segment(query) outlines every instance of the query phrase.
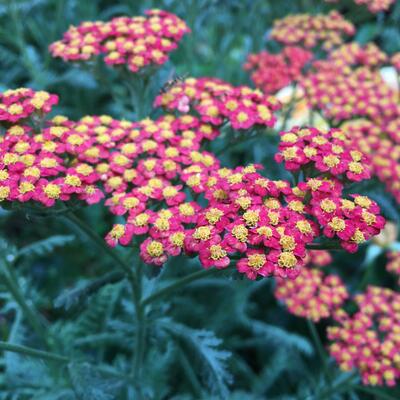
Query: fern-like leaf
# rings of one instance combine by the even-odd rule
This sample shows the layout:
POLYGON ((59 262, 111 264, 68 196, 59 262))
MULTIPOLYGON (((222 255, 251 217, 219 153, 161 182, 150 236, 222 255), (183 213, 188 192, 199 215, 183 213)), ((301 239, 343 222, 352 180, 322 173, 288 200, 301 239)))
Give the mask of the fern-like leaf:
POLYGON ((57 247, 62 247, 71 242, 76 238, 71 235, 55 235, 50 237, 30 244, 20 249, 17 253, 17 257, 21 257, 44 256, 52 253, 57 247))
POLYGON ((202 373, 205 383, 212 394, 224 399, 229 395, 228 385, 233 380, 227 368, 227 361, 232 356, 230 352, 220 348, 222 341, 211 331, 193 329, 184 325, 165 319, 161 322, 164 329, 175 339, 184 343, 191 350, 190 354, 195 354, 198 361, 202 368, 202 373))

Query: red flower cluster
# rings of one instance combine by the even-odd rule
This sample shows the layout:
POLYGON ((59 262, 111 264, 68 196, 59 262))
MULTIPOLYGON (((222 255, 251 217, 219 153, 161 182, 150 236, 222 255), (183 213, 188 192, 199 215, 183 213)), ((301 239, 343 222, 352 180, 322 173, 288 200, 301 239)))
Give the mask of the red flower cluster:
POLYGON ((54 57, 60 57, 65 61, 86 61, 103 54, 105 63, 113 66, 126 65, 132 72, 136 72, 147 66, 164 64, 168 58, 168 54, 175 49, 185 33, 190 31, 184 22, 175 15, 161 10, 147 10, 144 17, 117 17, 108 22, 84 22, 77 27, 73 26, 64 34, 63 39, 50 45, 50 51, 54 57))
POLYGON ((366 293, 355 296, 355 300, 358 306, 358 310, 355 314, 350 316, 343 309, 339 315, 339 326, 328 327, 328 336, 332 343, 329 349, 331 354, 337 361, 341 369, 347 371, 357 367, 361 373, 363 383, 369 385, 383 385, 394 386, 400 377, 400 295, 389 289, 369 286, 366 293))
POLYGON ((320 270, 313 268, 303 268, 299 276, 294 280, 289 280, 277 279, 275 292, 274 293, 276 298, 284 302, 291 314, 317 322, 321 319, 334 316, 336 310, 341 307, 349 295, 341 279, 335 275, 326 275, 320 270))
POLYGON ((191 109, 201 116, 202 120, 211 124, 219 127, 228 121, 234 129, 249 129, 255 126, 273 126, 276 120, 272 112, 280 107, 279 102, 273 97, 265 95, 258 90, 254 90, 245 86, 235 87, 228 83, 215 78, 189 78, 171 87, 163 93, 158 96, 155 101, 155 106, 161 106, 168 110, 177 110, 184 113, 189 112, 191 109))
MULTIPOLYGON (((395 1, 396 0, 354 0, 355 4, 360 5, 365 5, 371 13, 378 13, 383 11, 387 11, 395 1)), ((324 0, 327 2, 333 3, 337 3, 339 1, 337 0, 324 0)))
POLYGON ((300 47, 292 47, 288 46, 283 49, 281 53, 276 54, 272 54, 266 51, 263 51, 257 54, 250 54, 244 67, 245 70, 251 70, 251 78, 255 85, 266 93, 272 94, 294 82, 297 82, 303 75, 303 68, 309 63, 313 57, 312 53, 300 47))
POLYGON ((293 171, 297 171, 301 169, 304 171, 311 168, 338 178, 344 176, 351 181, 361 181, 370 177, 370 171, 369 160, 358 150, 356 146, 342 130, 338 129, 332 129, 328 131, 321 131, 315 128, 299 128, 295 127, 291 131, 285 132, 281 132, 281 141, 279 145, 279 151, 274 158, 279 162, 284 162, 286 170, 293 171))
MULTIPOLYGON (((38 135, 31 126, 27 124, 23 125, 9 124, 13 121, 8 119, 6 131, 0 142, 0 201, 24 202, 37 202, 47 207, 53 206, 57 200, 68 201, 73 197, 91 204, 98 202, 103 196, 102 192, 95 185, 99 178, 92 167, 76 158, 76 154, 71 149, 80 139, 79 135, 67 126, 47 125, 38 135)), ((20 120, 28 118, 29 113, 40 118, 57 101, 57 97, 44 92, 35 92, 23 89, 4 93, 3 98, 10 99, 13 92, 20 101, 12 104, 19 105, 27 112, 19 115, 20 120)))
POLYGON ((13 124, 23 120, 25 120, 36 115, 39 118, 50 112, 53 106, 58 103, 58 98, 56 95, 50 94, 44 91, 34 91, 28 88, 20 88, 15 90, 8 90, 0 94, 0 123, 8 123, 13 124))
POLYGON ((319 15, 302 14, 290 15, 280 20, 275 21, 271 34, 271 38, 285 45, 301 45, 307 48, 313 48, 321 44, 325 50, 329 50, 336 46, 340 45, 343 41, 342 36, 352 36, 355 32, 354 26, 336 11, 331 11, 328 15, 318 14, 319 15))

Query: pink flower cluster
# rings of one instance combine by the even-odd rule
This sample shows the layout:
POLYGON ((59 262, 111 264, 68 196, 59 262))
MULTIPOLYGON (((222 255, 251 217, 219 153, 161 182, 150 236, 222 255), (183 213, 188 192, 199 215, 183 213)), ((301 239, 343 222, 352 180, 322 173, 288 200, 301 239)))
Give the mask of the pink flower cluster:
POLYGON ((328 131, 322 131, 315 128, 301 128, 295 127, 291 131, 285 132, 281 132, 281 141, 279 145, 279 152, 275 155, 276 162, 285 162, 285 168, 290 171, 297 171, 301 170, 305 171, 310 168, 335 177, 340 177, 344 176, 351 181, 359 181, 370 178, 370 170, 369 161, 361 152, 357 150, 357 147, 343 131, 339 129, 332 129, 328 131))
POLYGON ((65 61, 87 61, 96 56, 102 55, 106 64, 113 66, 125 65, 133 72, 137 72, 147 66, 164 64, 168 59, 168 54, 176 48, 183 35, 190 31, 184 22, 175 15, 161 10, 154 9, 146 11, 146 16, 128 17, 117 17, 108 22, 95 21, 91 22, 84 22, 77 27, 73 26, 65 33, 62 40, 50 44, 50 51, 54 57, 60 57, 65 61))
MULTIPOLYGON (((383 11, 387 11, 395 1, 396 0, 354 0, 354 3, 358 5, 363 5, 367 6, 367 7, 370 12, 375 14, 383 11)), ((337 0, 324 0, 327 2, 333 3, 337 3, 339 1, 337 0)))
POLYGON ((276 120, 273 112, 280 107, 279 102, 273 97, 264 94, 258 90, 254 90, 245 86, 235 87, 228 83, 216 78, 188 78, 178 83, 159 95, 154 102, 155 106, 160 106, 168 110, 177 110, 184 113, 191 111, 198 113, 202 120, 220 128, 224 123, 229 122, 234 129, 248 129, 258 126, 273 126, 276 120))
POLYGON ((336 123, 350 119, 363 117, 371 119, 381 124, 385 121, 398 115, 399 111, 399 105, 397 101, 397 93, 386 84, 378 72, 367 67, 359 67, 353 70, 348 68, 344 69, 343 67, 336 68, 334 63, 327 62, 319 62, 317 71, 309 74, 301 83, 305 91, 307 99, 311 107, 322 111, 325 117, 332 120, 336 123), (346 73, 347 69, 352 72, 346 73))
MULTIPOLYGON (((103 193, 96 185, 99 177, 91 166, 76 159, 76 154, 71 150, 80 136, 69 127, 53 124, 47 125, 40 133, 36 134, 33 128, 29 124, 21 125, 13 124, 7 128, 0 142, 0 202, 38 203, 47 207, 51 207, 58 201, 67 201, 73 198, 92 204, 98 202, 103 197, 103 193)), ((31 98, 38 102, 36 110, 43 112, 50 109, 52 102, 56 101, 56 97, 48 94, 44 95, 40 92, 30 92, 31 98)), ((28 105, 25 110, 29 110, 28 105)))
POLYGON ((28 88, 21 88, 14 90, 8 90, 0 94, 0 124, 8 123, 11 124, 27 119, 35 115, 39 117, 50 112, 53 106, 58 103, 58 98, 56 95, 50 94, 44 91, 34 91, 28 88))
POLYGON ((302 268, 300 275, 294 280, 289 280, 277 279, 274 295, 278 300, 283 301, 291 314, 317 322, 324 318, 328 318, 334 315, 336 310, 341 307, 349 295, 342 281, 338 276, 330 274, 326 275, 320 270, 313 268, 302 268))
POLYGON ((328 15, 319 14, 315 15, 305 14, 300 14, 290 15, 280 20, 275 21, 271 34, 271 38, 285 45, 300 45, 309 48, 313 48, 321 44, 325 50, 329 50, 343 43, 343 36, 352 36, 355 32, 355 28, 352 23, 344 19, 342 15, 335 11, 331 11, 328 15))
POLYGON ((307 210, 317 220, 322 232, 324 236, 333 239, 338 240, 342 248, 351 253, 357 251, 358 246, 368 240, 373 236, 378 234, 383 228, 385 224, 385 219, 379 215, 379 208, 376 203, 371 200, 366 196, 355 194, 350 195, 352 200, 343 197, 342 193, 343 189, 343 185, 335 179, 319 178, 310 178, 298 185, 299 197, 310 200, 307 210))
POLYGON ((341 369, 348 371, 354 368, 359 369, 362 377, 363 383, 367 385, 383 385, 394 386, 400 377, 400 295, 387 288, 369 286, 366 293, 355 296, 355 300, 358 306, 358 311, 351 315, 342 310, 338 314, 338 326, 328 327, 328 338, 333 342, 328 349, 338 363, 341 369))
POLYGON ((311 52, 300 47, 288 46, 283 49, 280 53, 274 54, 264 51, 257 54, 250 54, 244 67, 245 70, 251 71, 251 78, 255 85, 266 93, 273 94, 292 83, 298 81, 303 75, 303 68, 309 63, 314 56, 311 52))

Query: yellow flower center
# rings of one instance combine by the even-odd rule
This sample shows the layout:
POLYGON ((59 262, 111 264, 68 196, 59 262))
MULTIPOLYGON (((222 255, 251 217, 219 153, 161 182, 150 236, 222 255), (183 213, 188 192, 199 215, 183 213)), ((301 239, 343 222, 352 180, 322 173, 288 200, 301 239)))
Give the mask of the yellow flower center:
POLYGON ((349 163, 349 170, 354 173, 357 174, 361 174, 364 170, 364 169, 361 163, 353 161, 349 163))
POLYGON ((178 191, 175 187, 171 186, 168 186, 163 189, 163 196, 166 198, 175 197, 173 196, 177 195, 178 191))
POLYGON ((61 190, 59 186, 50 183, 45 186, 43 190, 44 192, 47 196, 48 197, 52 199, 58 199, 61 192, 61 190))
POLYGON ((357 196, 356 198, 355 196, 354 202, 355 204, 360 206, 364 208, 368 208, 371 206, 372 202, 367 196, 357 196))
POLYGON ((216 208, 212 208, 206 212, 205 216, 208 222, 213 225, 217 223, 220 220, 224 213, 220 210, 216 208))
POLYGON ((214 245, 210 246, 210 258, 214 260, 219 260, 227 256, 227 252, 219 245, 214 245))
POLYGON ((298 230, 302 233, 310 233, 312 232, 312 228, 309 222, 304 220, 303 220, 296 222, 296 226, 298 230))
POLYGON ((336 166, 340 163, 340 159, 337 156, 333 155, 323 156, 323 163, 329 167, 330 168, 332 168, 336 166))
POLYGON ((133 223, 137 226, 141 227, 147 225, 149 218, 150 218, 148 214, 144 213, 140 213, 142 214, 139 214, 134 218, 133 223))
POLYGON ((149 243, 146 248, 148 254, 152 257, 160 257, 163 253, 164 249, 162 243, 158 241, 153 241, 149 243))
POLYGON ((173 233, 170 237, 170 242, 174 245, 178 247, 183 247, 184 243, 185 234, 182 232, 175 232, 177 233, 173 233))
POLYGON ((110 232, 110 236, 115 239, 118 239, 122 237, 125 233, 125 229, 124 225, 120 224, 116 224, 112 229, 110 232))
POLYGON ((247 211, 243 214, 243 218, 245 221, 247 226, 251 227, 255 227, 257 224, 259 220, 259 213, 258 211, 250 210, 248 211, 247 211))
POLYGON ((278 262, 279 266, 287 268, 292 268, 296 266, 297 262, 297 260, 295 256, 292 252, 283 252, 279 255, 278 262))
POLYGON ((331 213, 335 211, 336 209, 336 205, 333 201, 328 199, 325 199, 321 201, 320 206, 322 210, 328 213, 331 213))
POLYGON ((192 206, 189 204, 180 204, 179 207, 179 212, 184 216, 193 216, 195 212, 193 206, 192 206))
POLYGON ((5 200, 9 195, 10 193, 10 188, 7 186, 1 186, 0 189, 0 201, 1 201, 5 200))
POLYGON ((285 251, 291 251, 295 249, 296 245, 296 243, 293 237, 288 235, 283 235, 280 239, 280 244, 285 251))
POLYGON ((140 201, 138 198, 134 197, 128 197, 123 200, 123 205, 126 209, 130 209, 134 208, 139 205, 140 201))
POLYGON ((261 269, 264 265, 266 261, 266 257, 265 254, 261 254, 255 253, 257 254, 252 254, 248 255, 248 266, 255 270, 257 270, 261 269))
POLYGON ((79 177, 74 175, 67 175, 65 178, 65 182, 67 185, 77 187, 81 186, 81 181, 79 177))
POLYGON ((336 232, 340 232, 344 230, 346 226, 345 221, 342 219, 338 217, 334 217, 332 220, 328 225, 336 232))
POLYGON ((232 231, 232 235, 238 240, 241 242, 246 242, 248 237, 248 230, 244 225, 240 224, 233 227, 232 231))
POLYGON ((196 228, 193 234, 193 238, 199 240, 203 241, 208 240, 211 238, 211 231, 210 227, 206 226, 202 226, 197 228, 196 228))

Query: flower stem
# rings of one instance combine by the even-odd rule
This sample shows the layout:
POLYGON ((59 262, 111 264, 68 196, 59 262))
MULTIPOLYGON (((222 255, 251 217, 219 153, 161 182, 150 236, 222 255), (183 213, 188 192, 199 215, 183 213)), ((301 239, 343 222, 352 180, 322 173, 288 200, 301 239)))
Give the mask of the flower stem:
POLYGON ((47 333, 47 330, 43 322, 39 317, 39 313, 33 310, 29 304, 26 301, 22 293, 18 284, 17 279, 15 275, 11 269, 9 264, 5 261, 5 270, 2 274, 2 277, 7 288, 19 306, 35 332, 43 341, 48 347, 49 343, 49 337, 47 333))
POLYGON ((146 306, 170 294, 191 282, 213 274, 218 270, 215 269, 202 269, 177 280, 173 283, 163 288, 149 296, 142 301, 142 306, 146 306))
POLYGON ((311 243, 306 245, 306 248, 310 250, 341 250, 342 248, 339 243, 335 242, 326 242, 324 243, 311 243))
POLYGON ((146 337, 146 318, 145 309, 142 303, 142 266, 140 263, 137 270, 136 280, 133 280, 128 276, 132 289, 133 302, 135 307, 136 316, 135 325, 136 323, 135 340, 135 346, 133 354, 132 367, 132 375, 137 397, 138 399, 142 399, 141 384, 140 386, 142 367, 145 353, 146 337))
POLYGON ((65 363, 69 362, 69 358, 57 354, 38 350, 23 346, 0 341, 0 350, 13 352, 43 359, 65 363))
POLYGON ((329 381, 333 381, 333 378, 329 369, 328 363, 327 356, 319 335, 314 323, 309 319, 307 319, 307 324, 314 343, 316 347, 318 354, 322 362, 324 371, 329 381))

